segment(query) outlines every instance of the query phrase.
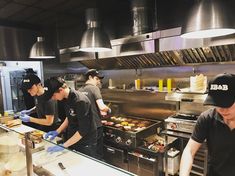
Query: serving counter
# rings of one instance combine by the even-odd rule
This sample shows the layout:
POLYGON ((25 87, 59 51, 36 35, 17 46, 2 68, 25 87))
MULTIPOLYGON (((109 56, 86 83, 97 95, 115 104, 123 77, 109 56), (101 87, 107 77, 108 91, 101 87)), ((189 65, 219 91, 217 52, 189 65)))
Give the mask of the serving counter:
MULTIPOLYGON (((65 149, 60 152, 48 153, 47 150, 48 147, 57 145, 54 141, 50 141, 43 139, 33 143, 35 144, 31 146, 29 151, 27 151, 28 145, 24 143, 24 134, 33 133, 35 129, 24 125, 23 124, 15 127, 9 128, 2 124, 0 124, 0 138, 8 139, 5 142, 1 141, 0 148, 0 176, 17 176, 21 176, 25 175, 29 176, 33 175, 56 176, 77 176, 82 175, 91 176, 95 175, 110 176, 134 176, 135 174, 130 173, 126 171, 113 166, 78 152, 65 149), (18 156, 19 152, 21 154, 18 156)), ((43 133, 37 130, 36 134, 41 134, 43 133)))

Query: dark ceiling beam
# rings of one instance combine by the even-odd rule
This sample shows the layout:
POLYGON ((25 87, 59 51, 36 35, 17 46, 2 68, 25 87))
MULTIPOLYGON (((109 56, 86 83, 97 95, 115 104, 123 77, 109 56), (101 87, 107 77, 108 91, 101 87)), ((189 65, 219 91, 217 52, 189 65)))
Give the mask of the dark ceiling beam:
POLYGON ((19 28, 24 28, 34 30, 39 31, 41 30, 41 26, 32 24, 30 23, 23 22, 13 21, 11 19, 11 21, 4 19, 0 19, 0 26, 14 27, 19 28))

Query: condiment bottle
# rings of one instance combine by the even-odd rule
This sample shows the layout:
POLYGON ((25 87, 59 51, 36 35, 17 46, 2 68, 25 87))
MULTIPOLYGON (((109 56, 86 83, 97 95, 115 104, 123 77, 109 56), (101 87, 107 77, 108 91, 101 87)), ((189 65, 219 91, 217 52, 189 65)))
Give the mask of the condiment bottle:
POLYGON ((140 79, 136 79, 138 80, 135 80, 135 89, 138 90, 140 89, 140 79))
POLYGON ((169 77, 167 80, 167 91, 168 93, 171 92, 172 86, 172 81, 169 77))
POLYGON ((159 88, 159 92, 162 92, 163 90, 163 80, 161 78, 158 82, 159 88))

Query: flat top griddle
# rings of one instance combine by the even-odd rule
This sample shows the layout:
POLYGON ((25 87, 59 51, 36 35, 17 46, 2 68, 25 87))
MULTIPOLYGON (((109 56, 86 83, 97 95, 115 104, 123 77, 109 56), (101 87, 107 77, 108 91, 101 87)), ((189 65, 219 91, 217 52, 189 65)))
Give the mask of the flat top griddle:
POLYGON ((104 118, 102 119, 102 123, 104 126, 116 129, 123 131, 130 132, 138 132, 143 130, 151 126, 156 123, 156 122, 144 119, 134 117, 118 116, 111 116, 113 117, 104 118))

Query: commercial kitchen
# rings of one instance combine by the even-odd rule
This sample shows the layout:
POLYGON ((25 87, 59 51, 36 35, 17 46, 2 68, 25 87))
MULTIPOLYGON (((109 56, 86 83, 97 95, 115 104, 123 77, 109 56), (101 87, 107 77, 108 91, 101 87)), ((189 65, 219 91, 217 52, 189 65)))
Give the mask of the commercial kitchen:
MULTIPOLYGON (((58 176, 69 175, 73 176, 82 175, 148 176, 179 175, 179 170, 181 155, 189 139, 200 114, 211 107, 202 105, 207 95, 207 83, 216 75, 225 72, 235 74, 235 23, 233 18, 235 6, 234 1, 210 0, 110 0, 0 0, 0 114, 0 176, 11 176, 54 175, 58 176), (104 157, 102 161, 68 149, 51 155, 46 152, 48 146, 60 145, 62 139, 59 137, 52 141, 42 138, 45 133, 23 123, 18 119, 14 119, 14 115, 26 108, 26 102, 21 89, 22 79, 27 70, 33 70, 42 81, 54 76, 62 76, 68 86, 77 90, 86 83, 84 75, 88 69, 95 69, 104 75, 102 82, 101 92, 104 102, 112 110, 110 114, 102 118, 104 142, 104 157), (226 29, 227 33, 223 34, 221 29, 226 29), (195 32, 203 32, 198 34, 191 36, 195 32)), ((196 154, 190 175, 206 176, 207 172, 208 150, 205 142, 196 154)))

